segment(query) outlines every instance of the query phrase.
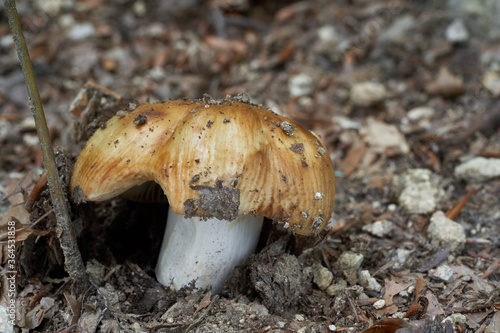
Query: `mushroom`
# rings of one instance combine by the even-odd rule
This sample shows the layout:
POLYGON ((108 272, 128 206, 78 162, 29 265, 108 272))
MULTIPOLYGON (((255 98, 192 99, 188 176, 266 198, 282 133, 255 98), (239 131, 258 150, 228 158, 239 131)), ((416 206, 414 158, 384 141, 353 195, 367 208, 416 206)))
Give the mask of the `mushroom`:
POLYGON ((220 100, 206 98, 199 100, 175 100, 139 106, 130 112, 121 112, 94 133, 81 153, 73 169, 70 186, 73 195, 91 201, 99 201, 112 198, 136 186, 152 181, 160 185, 168 199, 170 208, 165 234, 156 270, 158 282, 178 290, 195 280, 195 288, 211 287, 214 294, 220 290, 236 265, 243 263, 256 247, 264 217, 283 223, 295 233, 304 235, 317 234, 324 228, 332 214, 335 193, 334 172, 331 160, 320 138, 293 121, 239 98, 228 98, 220 100))

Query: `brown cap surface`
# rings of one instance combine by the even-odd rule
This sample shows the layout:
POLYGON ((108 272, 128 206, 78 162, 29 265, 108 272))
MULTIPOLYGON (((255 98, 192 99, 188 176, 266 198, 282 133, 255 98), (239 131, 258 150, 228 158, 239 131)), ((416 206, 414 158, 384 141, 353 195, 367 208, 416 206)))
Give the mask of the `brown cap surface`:
POLYGON ((238 215, 259 215, 288 224, 294 232, 301 234, 317 233, 325 227, 332 213, 335 193, 334 172, 331 160, 326 149, 320 139, 294 121, 275 114, 264 108, 234 99, 214 100, 204 99, 200 100, 178 100, 142 105, 130 112, 121 114, 110 119, 105 128, 97 130, 90 139, 81 153, 74 168, 70 185, 72 193, 78 187, 87 200, 93 201, 104 200, 118 195, 135 185, 139 185, 147 181, 155 181, 163 188, 173 212, 180 215, 212 217, 231 220, 238 215))

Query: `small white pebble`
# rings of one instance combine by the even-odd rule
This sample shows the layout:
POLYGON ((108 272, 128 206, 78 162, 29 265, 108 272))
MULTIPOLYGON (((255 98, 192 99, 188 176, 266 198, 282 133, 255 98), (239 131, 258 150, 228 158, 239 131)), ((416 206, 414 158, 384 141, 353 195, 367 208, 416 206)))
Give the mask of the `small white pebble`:
POLYGON ((137 108, 137 104, 136 103, 132 103, 132 102, 128 104, 128 110, 132 111, 136 109, 137 108))
POLYGON ((407 313, 404 312, 397 312, 395 313, 390 317, 394 318, 398 318, 402 319, 405 318, 405 314, 407 313))
POLYGON ((325 196, 325 195, 319 192, 317 192, 316 194, 315 192, 314 198, 317 200, 323 199, 325 196))
POLYGON ((328 326, 329 330, 332 331, 336 331, 336 329, 337 329, 335 325, 332 324, 328 326))
POLYGON ((300 314, 296 314, 295 316, 295 320, 300 321, 304 321, 305 317, 304 319, 304 316, 300 314))
POLYGON ((381 299, 382 300, 379 300, 373 304, 373 307, 377 309, 380 309, 384 307, 385 305, 385 300, 381 299))
POLYGON ((126 112, 122 110, 119 111, 115 114, 121 118, 125 116, 126 114, 126 112))
POLYGON ((465 315, 458 313, 454 313, 447 317, 442 321, 443 325, 446 321, 450 321, 452 323, 465 323, 467 322, 467 318, 465 315))

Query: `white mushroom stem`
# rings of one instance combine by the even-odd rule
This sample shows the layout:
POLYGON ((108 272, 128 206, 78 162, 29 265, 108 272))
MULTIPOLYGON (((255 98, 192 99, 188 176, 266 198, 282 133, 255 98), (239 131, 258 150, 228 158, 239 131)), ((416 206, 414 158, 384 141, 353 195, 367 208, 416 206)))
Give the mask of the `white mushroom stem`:
POLYGON ((214 218, 210 218, 206 220, 196 217, 186 219, 183 215, 178 215, 169 210, 167 225, 156 269, 157 280, 164 285, 177 289, 184 287, 194 280, 196 289, 201 288, 211 287, 212 293, 220 292, 225 282, 231 275, 236 265, 242 264, 256 248, 263 222, 263 217, 257 216, 239 216, 235 221, 222 221, 214 218))

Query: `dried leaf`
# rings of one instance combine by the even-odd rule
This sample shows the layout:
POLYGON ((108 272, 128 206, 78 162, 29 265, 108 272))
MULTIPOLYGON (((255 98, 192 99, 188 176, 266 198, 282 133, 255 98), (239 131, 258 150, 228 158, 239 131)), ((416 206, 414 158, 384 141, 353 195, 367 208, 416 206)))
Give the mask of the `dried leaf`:
POLYGON ((444 97, 457 97, 465 93, 462 80, 454 75, 446 68, 442 67, 439 72, 437 77, 435 81, 430 82, 425 88, 426 92, 431 95, 440 95, 444 97))
POLYGON ((406 318, 410 318, 416 316, 418 320, 419 319, 426 313, 428 306, 429 302, 427 298, 423 296, 418 296, 414 301, 406 313, 404 317, 406 318))
POLYGON ((81 302, 78 301, 74 295, 67 293, 63 293, 64 296, 70 307, 73 314, 71 325, 73 325, 77 323, 80 317, 81 311, 81 302))
MULTIPOLYGON (((15 241, 17 242, 21 242, 25 240, 29 237, 33 235, 36 236, 44 236, 48 234, 50 232, 43 230, 41 230, 33 229, 29 227, 21 227, 23 228, 16 229, 15 232, 15 241)), ((0 241, 4 241, 8 239, 8 232, 5 232, 0 234, 0 241)))
POLYGON ((196 313, 205 308, 209 305, 210 305, 211 301, 211 291, 208 291, 208 292, 203 298, 200 302, 200 303, 198 307, 195 311, 195 313, 196 313))
POLYGON ((424 295, 425 291, 427 288, 427 286, 425 281, 422 276, 418 277, 415 286, 416 296, 417 298, 424 295))
POLYGON ((484 332, 487 333, 489 333, 500 332, 500 312, 496 312, 494 316, 492 318, 489 325, 486 328, 484 332))
POLYGON ((401 154, 408 154, 410 150, 405 137, 398 129, 395 125, 383 123, 371 118, 367 120, 367 124, 360 129, 360 133, 363 137, 364 141, 369 145, 370 149, 376 152, 390 157, 401 154))
POLYGON ((359 141, 352 145, 342 163, 342 169, 347 177, 356 169, 359 163, 364 155, 366 151, 366 145, 363 141, 359 141))
POLYGON ((433 317, 437 317, 437 316, 445 314, 445 311, 444 311, 442 306, 439 301, 436 297, 431 291, 427 290, 426 294, 425 292, 425 297, 428 301, 427 312, 426 312, 428 316, 433 317))
POLYGON ((411 325, 404 320, 399 318, 385 318, 377 322, 371 327, 370 328, 363 331, 361 332, 364 333, 395 333, 398 329, 406 327, 411 327, 411 325))
POLYGON ((403 284, 400 284, 394 281, 389 280, 385 280, 385 293, 383 297, 386 303, 385 307, 377 311, 380 315, 388 315, 396 313, 398 310, 397 306, 393 303, 393 297, 410 286, 412 284, 411 282, 403 284))

